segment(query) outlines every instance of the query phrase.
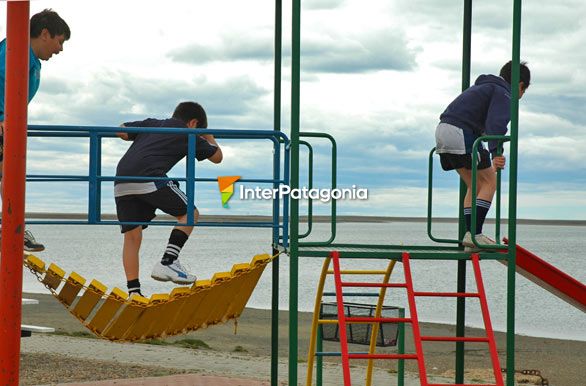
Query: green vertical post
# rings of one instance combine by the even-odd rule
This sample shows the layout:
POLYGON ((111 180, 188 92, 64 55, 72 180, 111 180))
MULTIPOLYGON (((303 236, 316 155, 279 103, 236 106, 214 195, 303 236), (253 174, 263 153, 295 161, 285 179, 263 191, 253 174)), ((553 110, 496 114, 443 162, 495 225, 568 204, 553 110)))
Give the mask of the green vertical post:
MULTIPOLYGON (((291 200, 290 211, 290 263, 289 316, 289 364, 288 385, 297 385, 298 379, 298 369, 297 365, 298 357, 298 285, 299 279, 298 275, 299 263, 298 259, 299 211, 299 200, 291 200)), ((290 183, 292 189, 299 189, 299 143, 300 121, 300 34, 301 0, 292 0, 292 57, 291 96, 291 170, 290 183)))
POLYGON ((508 235, 509 241, 508 258, 507 283, 507 386, 514 386, 515 362, 515 317, 516 241, 517 195, 517 171, 518 149, 518 124, 519 90, 518 86, 520 79, 519 69, 520 57, 521 25, 521 16, 522 4, 521 0, 514 0, 513 9, 513 33, 511 91, 511 122, 509 194, 508 235))
MULTIPOLYGON (((281 131, 281 73, 282 57, 281 53, 282 49, 282 0, 275 0, 275 20, 274 65, 274 131, 281 131)), ((278 386, 278 359, 279 353, 278 349, 279 331, 279 258, 275 258, 272 264, 272 295, 271 328, 271 386, 278 386)), ((273 255, 279 253, 275 245, 273 248, 273 255)), ((279 212, 280 205, 276 208, 279 212)), ((278 236, 274 242, 278 242, 278 236)), ((280 213, 277 213, 277 219, 280 213)))
MULTIPOLYGON (((398 323, 398 354, 405 354, 405 323, 398 323)), ((405 360, 403 359, 399 359, 397 365, 397 373, 398 371, 397 380, 397 386, 404 386, 405 360)), ((405 308, 399 308, 399 318, 405 318, 405 308)))
MULTIPOLYGON (((464 0, 463 30, 463 45, 462 68, 462 91, 470 87, 471 59, 471 31, 472 9, 472 0, 464 0)), ((464 342, 456 342, 455 383, 464 383, 464 371, 465 349, 464 342)), ((456 330, 456 337, 463 337, 465 334, 465 298, 461 297, 457 299, 456 330)), ((463 201, 467 189, 465 183, 460 179, 459 229, 459 237, 461 241, 465 231, 464 217, 463 210, 463 201)), ((458 260, 457 287, 457 292, 466 292, 466 260, 458 260)))

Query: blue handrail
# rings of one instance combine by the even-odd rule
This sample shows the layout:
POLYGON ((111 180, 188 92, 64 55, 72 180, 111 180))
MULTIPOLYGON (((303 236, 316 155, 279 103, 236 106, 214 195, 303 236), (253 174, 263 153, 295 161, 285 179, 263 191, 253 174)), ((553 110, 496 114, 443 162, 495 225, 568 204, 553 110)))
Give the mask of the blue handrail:
POLYGON ((113 225, 177 225, 176 221, 122 222, 102 219, 100 206, 102 181, 179 181, 186 182, 186 192, 188 200, 187 222, 180 225, 189 225, 223 227, 273 228, 273 243, 281 242, 285 249, 288 245, 288 197, 283 198, 283 204, 277 195, 273 200, 273 210, 272 221, 253 222, 249 221, 235 221, 225 222, 211 221, 194 223, 195 182, 217 182, 216 178, 196 177, 196 135, 211 134, 220 139, 267 139, 273 142, 273 178, 243 178, 238 181, 244 183, 271 184, 274 189, 282 185, 289 185, 290 155, 290 141, 282 131, 260 130, 220 129, 159 128, 83 126, 65 126, 29 125, 28 130, 28 137, 89 138, 89 169, 87 175, 74 175, 40 174, 27 175, 27 181, 34 182, 88 182, 88 207, 87 220, 46 219, 40 220, 26 220, 30 224, 54 224, 73 225, 90 224, 113 225), (116 137, 116 133, 122 131, 129 133, 143 133, 184 134, 188 135, 188 150, 185 177, 114 176, 101 174, 102 138, 116 137), (281 150, 285 156, 281 165, 281 150), (281 178, 281 167, 284 173, 281 178), (282 209, 282 223, 280 214, 282 209))

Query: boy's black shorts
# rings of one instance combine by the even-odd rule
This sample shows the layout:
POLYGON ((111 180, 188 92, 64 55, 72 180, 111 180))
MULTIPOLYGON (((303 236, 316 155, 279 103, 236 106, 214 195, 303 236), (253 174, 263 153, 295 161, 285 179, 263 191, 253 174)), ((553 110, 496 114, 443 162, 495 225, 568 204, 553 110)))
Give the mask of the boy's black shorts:
MULTIPOLYGON (((155 213, 157 209, 175 217, 184 216, 187 212, 187 198, 184 192, 179 189, 179 184, 173 181, 166 186, 152 193, 120 196, 115 198, 117 214, 118 220, 122 222, 149 222, 155 217, 155 213)), ((121 234, 130 231, 140 225, 121 225, 121 234)), ((143 229, 147 228, 147 225, 142 225, 143 229)))
MULTIPOLYGON (((447 171, 456 169, 465 168, 469 170, 471 169, 472 161, 472 154, 459 154, 441 153, 439 155, 442 168, 447 171)), ((479 149, 478 165, 477 168, 479 170, 490 168, 492 165, 491 161, 490 154, 487 149, 479 149)))

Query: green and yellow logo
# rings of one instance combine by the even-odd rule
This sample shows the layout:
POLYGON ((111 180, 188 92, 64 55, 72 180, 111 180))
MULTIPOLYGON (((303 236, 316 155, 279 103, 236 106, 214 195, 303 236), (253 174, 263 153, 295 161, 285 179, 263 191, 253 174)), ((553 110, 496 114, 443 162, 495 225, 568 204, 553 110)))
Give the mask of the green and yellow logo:
POLYGON ((234 183, 240 179, 240 176, 218 176, 217 180, 218 180, 219 189, 221 194, 221 200, 223 208, 229 208, 228 202, 233 195, 234 191, 234 183))

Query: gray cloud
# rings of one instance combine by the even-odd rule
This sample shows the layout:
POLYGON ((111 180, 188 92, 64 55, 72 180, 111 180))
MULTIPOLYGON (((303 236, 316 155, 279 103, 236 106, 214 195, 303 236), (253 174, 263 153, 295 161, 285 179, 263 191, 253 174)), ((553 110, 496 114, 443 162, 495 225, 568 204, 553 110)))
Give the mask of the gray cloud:
POLYGON ((329 10, 338 8, 342 6, 345 2, 345 0, 303 0, 302 3, 302 8, 310 10, 329 10))
POLYGON ((149 79, 133 76, 123 71, 102 70, 93 76, 88 85, 81 82, 64 79, 56 79, 47 82, 49 87, 43 87, 36 99, 30 123, 75 124, 88 124, 117 126, 120 122, 149 117, 165 117, 170 115, 177 103, 183 100, 198 100, 209 112, 211 122, 215 116, 231 122, 257 109, 262 100, 269 92, 246 76, 231 78, 221 82, 213 82, 204 77, 198 77, 184 82, 164 79, 149 79), (51 106, 46 110, 39 106, 51 106))
MULTIPOLYGON (((415 52, 407 47, 407 42, 403 33, 397 30, 385 29, 359 36, 345 37, 334 34, 313 36, 304 39, 301 44, 302 70, 306 72, 325 73, 363 73, 382 70, 392 70, 405 71, 415 68, 415 52)), ((168 55, 171 60, 178 62, 201 65, 210 62, 255 61, 269 62, 274 59, 272 38, 244 36, 237 40, 224 35, 221 43, 212 47, 199 44, 193 44, 171 51, 168 55)), ((283 51, 284 58, 287 63, 291 54, 290 47, 285 47, 283 51)))

